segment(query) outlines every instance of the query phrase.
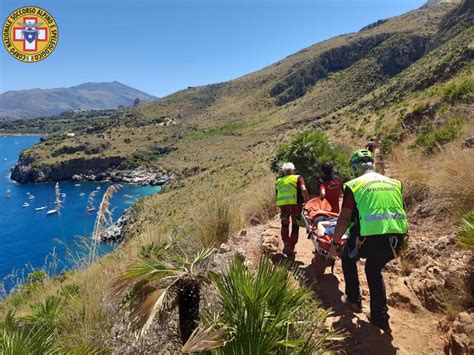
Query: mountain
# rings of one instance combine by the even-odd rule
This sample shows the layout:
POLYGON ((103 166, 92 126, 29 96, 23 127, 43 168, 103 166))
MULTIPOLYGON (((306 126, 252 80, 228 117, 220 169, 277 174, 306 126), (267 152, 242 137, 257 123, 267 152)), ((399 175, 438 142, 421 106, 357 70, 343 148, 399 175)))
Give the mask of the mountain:
POLYGON ((40 89, 34 89, 15 91, 9 91, 0 95, 0 120, 6 120, 30 118, 55 115, 65 111, 79 109, 91 110, 94 109, 112 109, 120 106, 132 106, 136 97, 142 102, 148 102, 158 99, 153 96, 128 86, 116 81, 111 82, 93 83, 86 83, 76 86, 68 88, 40 89))
MULTIPOLYGON (((270 151, 289 134, 310 128, 322 130, 335 139, 355 144, 364 137, 391 130, 402 124, 400 114, 395 108, 403 101, 437 84, 443 83, 461 73, 465 76, 472 63, 472 50, 473 27, 471 19, 471 0, 458 7, 452 3, 431 4, 399 16, 368 25, 358 32, 339 36, 304 49, 264 69, 231 81, 186 89, 153 102, 97 119, 89 116, 79 125, 75 119, 69 126, 63 117, 31 122, 32 129, 48 132, 75 131, 74 143, 63 137, 54 137, 54 145, 46 140, 22 154, 29 157, 22 164, 46 166, 56 165, 68 170, 69 174, 82 173, 66 167, 72 160, 82 159, 89 160, 115 158, 116 166, 134 165, 161 166, 175 174, 187 176, 192 172, 214 169, 218 161, 232 161, 234 166, 247 165, 249 160, 243 149, 254 157, 261 155, 260 159, 266 159, 270 151), (102 138, 97 135, 108 137, 108 146, 92 154, 81 148, 98 145, 102 138), (123 142, 123 136, 128 136, 127 142, 123 142), (395 113, 382 113, 393 109, 395 113), (70 151, 75 154, 59 154, 70 151)), ((22 169, 24 176, 14 175, 21 181, 35 180, 39 176, 44 180, 55 180, 54 174, 25 173, 29 170, 22 169)), ((14 126, 0 123, 0 129, 7 131, 14 126)), ((15 128, 29 128, 25 123, 15 123, 15 128)), ((70 176, 58 172, 62 179, 70 176)), ((115 168, 106 164, 108 170, 115 168)))

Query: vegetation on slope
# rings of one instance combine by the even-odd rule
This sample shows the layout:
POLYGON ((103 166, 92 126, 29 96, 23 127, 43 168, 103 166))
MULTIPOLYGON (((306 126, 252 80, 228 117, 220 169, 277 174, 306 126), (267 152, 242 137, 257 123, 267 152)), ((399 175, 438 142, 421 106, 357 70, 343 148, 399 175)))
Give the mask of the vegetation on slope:
MULTIPOLYGON (((100 125, 102 130, 97 132, 79 124, 74 130, 78 134, 73 138, 55 135, 23 154, 33 156, 37 163, 47 165, 70 159, 70 154, 53 156, 54 150, 101 144, 105 138, 110 145, 103 151, 89 156, 83 151, 77 151, 71 155, 90 157, 116 155, 134 158, 135 164, 146 164, 153 167, 160 166, 177 174, 180 179, 159 195, 142 200, 135 208, 135 222, 125 242, 112 254, 82 270, 68 274, 59 279, 46 279, 27 293, 21 292, 9 298, 2 306, 5 315, 12 307, 19 314, 30 314, 29 305, 39 302, 67 287, 79 290, 72 303, 66 305, 64 329, 75 329, 73 338, 61 332, 58 337, 72 349, 79 346, 106 346, 111 337, 109 330, 122 321, 114 303, 110 301, 112 282, 125 272, 127 266, 134 263, 144 244, 158 244, 172 236, 188 256, 204 245, 214 245, 197 235, 208 232, 216 238, 247 224, 255 217, 260 220, 272 214, 272 174, 268 167, 272 152, 281 143, 289 142, 293 134, 309 131, 324 131, 331 141, 357 147, 364 144, 366 138, 380 133, 387 151, 392 150, 394 160, 400 153, 400 160, 393 173, 405 182, 407 196, 414 204, 430 198, 438 204, 445 189, 452 191, 453 184, 459 188, 447 203, 448 214, 460 215, 472 208, 472 191, 464 200, 466 181, 472 181, 472 152, 459 149, 460 142, 472 134, 472 102, 469 89, 472 78, 472 23, 449 32, 450 26, 442 17, 452 8, 447 4, 433 8, 423 8, 384 22, 358 33, 338 37, 301 51, 261 71, 230 82, 188 89, 147 105, 143 105, 109 119, 103 126, 99 119, 86 125, 100 125), (341 64, 340 68, 305 86, 304 93, 281 106, 270 93, 275 86, 293 75, 295 68, 306 68, 305 73, 311 73, 310 66, 336 48, 346 48, 372 37, 384 38, 386 33, 391 35, 347 67, 341 64), (209 201, 209 195, 230 203, 232 214, 218 214, 209 201), (446 169, 446 176, 432 174, 441 170, 438 164, 430 165, 425 154, 434 154, 436 162, 455 165, 458 170, 446 169), (437 147, 428 152, 415 143, 417 136, 434 134, 429 140, 437 147), (455 119, 457 132, 446 140, 433 132, 446 128, 455 119), (164 154, 149 156, 155 146, 176 148, 164 154), (213 226, 222 221, 229 227, 222 232, 212 234, 213 226), (390 59, 388 69, 399 62, 400 70, 391 72, 384 68, 384 59, 390 59), (410 46, 423 46, 422 56, 416 49, 410 46), (422 131, 422 125, 427 125, 431 131, 422 131), (453 163, 457 159, 465 159, 458 165, 453 163), (462 204, 452 203, 462 197, 462 204)), ((295 83, 306 75, 295 76, 295 83)))

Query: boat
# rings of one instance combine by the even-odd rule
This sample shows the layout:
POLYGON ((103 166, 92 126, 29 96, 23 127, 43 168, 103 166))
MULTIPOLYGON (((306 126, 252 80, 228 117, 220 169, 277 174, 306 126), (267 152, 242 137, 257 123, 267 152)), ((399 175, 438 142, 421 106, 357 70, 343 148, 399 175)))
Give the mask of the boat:
POLYGON ((83 193, 82 191, 79 195, 80 197, 81 195, 81 197, 85 195, 84 191, 83 193))
POLYGON ((35 198, 35 196, 31 194, 28 196, 28 200, 29 199, 31 200, 35 198))
POLYGON ((78 187, 82 186, 80 185, 82 184, 77 183, 73 186, 78 187))
POLYGON ((66 193, 61 193, 61 197, 64 197, 62 198, 66 197, 66 193))
POLYGON ((25 202, 22 206, 24 208, 26 208, 30 206, 29 203, 25 202))
POLYGON ((43 206, 35 208, 36 211, 41 211, 46 209, 48 207, 46 206, 43 206))
POLYGON ((53 214, 58 213, 58 209, 55 208, 55 209, 48 210, 46 214, 48 215, 52 215, 53 214))
POLYGON ((99 185, 96 189, 96 190, 100 190, 101 188, 99 185))
POLYGON ((87 213, 88 211, 89 213, 95 211, 95 207, 88 207, 87 209, 87 213))
POLYGON ((29 194, 30 196, 30 192, 26 192, 27 197, 29 194))

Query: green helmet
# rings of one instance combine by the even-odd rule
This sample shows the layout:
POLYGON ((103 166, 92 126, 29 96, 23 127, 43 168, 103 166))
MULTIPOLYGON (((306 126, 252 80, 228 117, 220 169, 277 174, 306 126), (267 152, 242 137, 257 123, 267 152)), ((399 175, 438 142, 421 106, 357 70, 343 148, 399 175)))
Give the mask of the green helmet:
POLYGON ((350 159, 350 165, 355 164, 363 162, 374 162, 373 154, 368 150, 366 149, 359 149, 353 153, 350 159))

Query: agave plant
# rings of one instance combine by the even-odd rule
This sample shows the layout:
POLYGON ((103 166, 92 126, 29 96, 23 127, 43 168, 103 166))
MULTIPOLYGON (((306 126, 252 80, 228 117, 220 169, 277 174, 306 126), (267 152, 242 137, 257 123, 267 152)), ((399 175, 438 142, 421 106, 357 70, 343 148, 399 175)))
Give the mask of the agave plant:
POLYGON ((150 327, 155 317, 159 316, 163 321, 177 306, 179 314, 179 328, 181 340, 185 343, 196 328, 199 315, 200 294, 202 285, 209 282, 209 272, 202 267, 205 262, 213 253, 212 249, 201 250, 192 259, 188 259, 184 254, 169 243, 144 247, 140 254, 138 262, 131 266, 115 283, 115 295, 122 295, 128 289, 127 299, 131 307, 131 321, 140 327, 139 337, 142 337, 150 327))

